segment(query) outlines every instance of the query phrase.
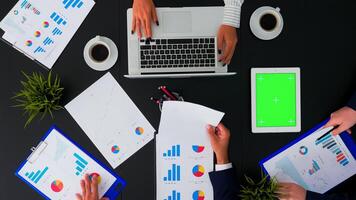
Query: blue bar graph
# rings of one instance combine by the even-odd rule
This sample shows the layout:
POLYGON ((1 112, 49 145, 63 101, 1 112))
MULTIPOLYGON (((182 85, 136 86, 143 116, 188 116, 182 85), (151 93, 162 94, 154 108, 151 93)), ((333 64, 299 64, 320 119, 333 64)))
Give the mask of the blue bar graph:
POLYGON ((318 147, 319 144, 323 149, 329 150, 332 153, 336 155, 336 163, 337 161, 340 165, 345 166, 349 163, 348 159, 338 145, 336 140, 332 135, 331 133, 327 133, 323 135, 316 140, 315 143, 318 147))
POLYGON ((163 157, 180 157, 180 145, 173 145, 171 149, 164 153, 163 152, 163 157))
POLYGON ((54 36, 57 35, 61 35, 62 33, 62 31, 56 27, 52 32, 52 33, 54 36))
POLYGON ((40 46, 39 46, 35 49, 34 53, 40 53, 47 52, 40 46))
POLYGON ((169 197, 164 199, 165 200, 181 200, 181 193, 176 191, 177 190, 173 190, 171 195, 167 196, 169 197))
POLYGON ((54 42, 51 38, 47 37, 46 38, 43 42, 43 43, 45 46, 48 45, 55 43, 54 42))
POLYGON ((77 176, 81 175, 84 170, 88 164, 88 162, 79 155, 76 153, 74 153, 73 156, 77 159, 75 163, 76 165, 76 174, 77 176))
POLYGON ((180 165, 172 164, 172 168, 168 170, 168 172, 167 176, 162 179, 165 181, 179 181, 181 180, 180 175, 180 167, 181 169, 180 165))
POLYGON ((23 2, 21 4, 21 8, 29 9, 31 7, 31 3, 28 2, 28 0, 23 0, 23 2))
POLYGON ((81 8, 83 6, 83 2, 80 0, 63 0, 63 3, 65 7, 65 9, 72 8, 81 8))
POLYGON ((42 170, 37 170, 36 174, 35 172, 27 172, 26 171, 25 176, 29 178, 32 183, 33 181, 36 185, 38 183, 48 170, 48 167, 46 167, 42 170))
POLYGON ((59 15, 55 12, 53 12, 50 16, 51 19, 59 25, 66 25, 67 22, 59 15))

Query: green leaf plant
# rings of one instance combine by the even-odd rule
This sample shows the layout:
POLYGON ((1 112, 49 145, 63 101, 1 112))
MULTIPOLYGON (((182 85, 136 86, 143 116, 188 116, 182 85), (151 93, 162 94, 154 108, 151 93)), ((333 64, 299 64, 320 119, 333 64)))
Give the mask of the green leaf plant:
POLYGON ((240 194, 239 197, 243 200, 277 200, 278 198, 277 194, 278 184, 275 178, 271 178, 262 171, 261 172, 261 180, 257 182, 253 180, 253 179, 245 175, 246 184, 243 186, 241 186, 240 194))
POLYGON ((26 79, 25 81, 21 81, 22 88, 19 92, 15 93, 14 99, 16 103, 13 107, 18 107, 24 109, 24 115, 27 116, 27 120, 25 124, 25 128, 39 115, 41 115, 40 119, 42 120, 45 116, 49 114, 54 119, 53 112, 64 108, 60 104, 60 100, 63 94, 64 89, 60 84, 60 79, 57 74, 54 78, 50 70, 46 78, 43 74, 34 72, 30 75, 23 72, 22 73, 26 79))

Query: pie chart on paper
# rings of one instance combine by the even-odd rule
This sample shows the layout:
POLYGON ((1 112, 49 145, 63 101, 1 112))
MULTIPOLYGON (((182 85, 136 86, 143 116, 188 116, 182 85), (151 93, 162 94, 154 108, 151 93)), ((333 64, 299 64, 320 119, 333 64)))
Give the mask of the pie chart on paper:
POLYGON ((193 145, 192 148, 194 152, 199 153, 203 152, 205 148, 204 146, 197 145, 193 145))
POLYGON ((52 191, 56 192, 57 193, 62 191, 64 186, 62 181, 60 180, 56 180, 52 182, 51 187, 52 191))
POLYGON ((203 191, 199 190, 198 190, 194 192, 193 195, 193 200, 204 200, 205 199, 205 195, 203 191))
POLYGON ((204 175, 205 171, 204 167, 201 165, 198 165, 194 166, 192 171, 194 176, 196 177, 200 177, 204 175))

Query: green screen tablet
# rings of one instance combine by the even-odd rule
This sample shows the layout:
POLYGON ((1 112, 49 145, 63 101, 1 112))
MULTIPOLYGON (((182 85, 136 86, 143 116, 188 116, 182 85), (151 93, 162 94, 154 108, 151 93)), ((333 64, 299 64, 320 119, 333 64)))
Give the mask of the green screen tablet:
POLYGON ((299 68, 254 68, 251 70, 252 86, 252 131, 257 133, 258 132, 300 132, 300 72, 299 68))

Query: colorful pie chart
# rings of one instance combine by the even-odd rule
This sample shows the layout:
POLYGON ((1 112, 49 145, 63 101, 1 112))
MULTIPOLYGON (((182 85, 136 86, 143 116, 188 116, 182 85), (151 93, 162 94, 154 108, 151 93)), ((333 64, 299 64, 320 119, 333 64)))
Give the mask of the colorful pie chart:
POLYGON ((93 176, 96 176, 98 181, 98 184, 100 184, 102 180, 101 176, 99 175, 101 174, 95 173, 91 173, 89 176, 90 180, 92 180, 93 176))
POLYGON ((144 129, 142 127, 138 127, 135 129, 135 133, 138 135, 142 135, 144 133, 144 129))
POLYGON ((193 145, 192 148, 194 152, 199 153, 203 152, 205 147, 203 146, 197 145, 193 145))
POLYGON ((120 152, 120 149, 118 145, 114 145, 114 147, 113 145, 111 149, 112 153, 117 154, 120 152))
POLYGON ((56 192, 57 193, 62 191, 64 186, 62 181, 60 180, 56 180, 51 183, 51 187, 52 191, 56 192))
POLYGON ((31 40, 27 40, 25 43, 25 45, 29 47, 32 46, 32 41, 31 40))
POLYGON ((204 200, 205 199, 205 195, 203 191, 198 190, 194 192, 192 198, 193 196, 193 200, 204 200))
POLYGON ((37 31, 34 33, 35 38, 36 37, 40 37, 41 36, 41 32, 37 31))
POLYGON ((201 165, 197 165, 193 167, 192 172, 195 177, 200 177, 204 175, 205 171, 204 167, 201 165))
POLYGON ((301 146, 299 150, 299 153, 302 155, 306 155, 308 152, 308 148, 304 146, 301 146))
POLYGON ((49 26, 49 24, 46 20, 45 22, 44 20, 43 25, 44 28, 48 28, 49 26))

